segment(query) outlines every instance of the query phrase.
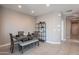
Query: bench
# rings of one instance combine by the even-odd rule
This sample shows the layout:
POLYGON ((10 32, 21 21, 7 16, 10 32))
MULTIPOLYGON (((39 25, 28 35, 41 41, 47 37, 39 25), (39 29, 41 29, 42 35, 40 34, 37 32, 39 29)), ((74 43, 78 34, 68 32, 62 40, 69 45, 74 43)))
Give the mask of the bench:
POLYGON ((33 43, 37 43, 38 47, 39 45, 39 40, 38 39, 34 39, 27 41, 23 42, 19 42, 18 46, 19 44, 19 52, 21 47, 21 52, 23 53, 24 46, 25 46, 29 45, 33 43))

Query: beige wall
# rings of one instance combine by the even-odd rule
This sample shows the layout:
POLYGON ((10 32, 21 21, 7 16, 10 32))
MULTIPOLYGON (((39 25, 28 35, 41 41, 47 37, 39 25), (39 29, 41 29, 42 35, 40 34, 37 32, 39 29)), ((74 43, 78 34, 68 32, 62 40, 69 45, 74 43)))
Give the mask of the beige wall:
MULTIPOLYGON (((1 21, 0 26, 0 28, 3 30, 1 32, 3 33, 1 34, 3 39, 0 39, 1 40, 3 41, 0 41, 0 45, 7 43, 10 41, 9 37, 9 33, 17 34, 17 31, 23 30, 23 32, 24 30, 27 35, 27 32, 33 32, 35 30, 35 20, 33 17, 29 16, 26 15, 15 11, 4 8, 3 9, 2 17, 2 21, 0 20, 1 21), (2 22, 2 26, 1 24, 2 22)), ((66 20, 65 20, 58 14, 60 13, 55 12, 57 13, 51 13, 44 15, 39 16, 35 19, 37 20, 36 22, 43 21, 47 22, 46 23, 46 29, 47 37, 47 41, 52 42, 60 42, 62 38, 62 34, 61 36, 62 32, 61 26, 62 28, 61 23, 63 19, 65 21, 62 22, 66 23, 66 20)), ((68 38, 69 34, 69 29, 70 28, 66 29, 66 24, 64 24, 64 29, 63 27, 64 31, 63 33, 64 37, 63 35, 64 39, 66 39, 66 35, 68 38), (67 29, 67 34, 66 32, 67 29)))
MULTIPOLYGON (((35 29, 35 21, 33 17, 29 16, 26 15, 15 11, 4 8, 3 7, 2 19, 3 17, 2 22, 2 32, 3 40, 2 38, 3 42, 3 43, 7 43, 10 42, 9 35, 9 33, 17 34, 17 31, 23 31, 27 34, 29 32, 33 32, 35 29)), ((0 42, 0 44, 1 44, 1 43, 0 42)))
POLYGON ((0 9, 0 39, 1 37, 1 20, 2 22, 1 17, 1 6, 0 9))
POLYGON ((55 42, 60 42, 61 40, 61 15, 60 17, 59 13, 51 13, 37 17, 37 22, 44 21, 46 22, 46 29, 47 37, 47 41, 52 43, 55 42))
POLYGON ((0 5, 0 44, 3 44, 2 32, 2 7, 0 5))

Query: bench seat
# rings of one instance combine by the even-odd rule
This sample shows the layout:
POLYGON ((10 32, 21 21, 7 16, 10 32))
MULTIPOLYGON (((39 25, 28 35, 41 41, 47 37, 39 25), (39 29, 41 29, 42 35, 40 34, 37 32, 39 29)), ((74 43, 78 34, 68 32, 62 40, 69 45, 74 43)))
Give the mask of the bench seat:
POLYGON ((19 44, 20 46, 24 46, 38 41, 40 40, 34 39, 32 40, 31 40, 24 42, 20 42, 19 44))
POLYGON ((22 54, 23 52, 23 47, 29 45, 33 43, 38 43, 38 47, 39 45, 39 40, 38 39, 35 39, 27 41, 23 42, 19 42, 18 45, 19 43, 19 51, 21 47, 22 54))

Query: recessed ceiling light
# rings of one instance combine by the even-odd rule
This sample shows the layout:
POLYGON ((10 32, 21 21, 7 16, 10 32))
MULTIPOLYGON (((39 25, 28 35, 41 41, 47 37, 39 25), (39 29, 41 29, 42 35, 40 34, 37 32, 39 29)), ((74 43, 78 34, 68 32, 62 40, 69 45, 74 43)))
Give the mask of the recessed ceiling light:
POLYGON ((61 16, 61 13, 59 13, 58 16, 61 16))
POLYGON ((32 13, 34 13, 34 10, 32 10, 32 13))
POLYGON ((18 8, 22 8, 22 5, 18 5, 18 8))
POLYGON ((49 5, 51 4, 46 4, 47 7, 51 6, 49 5))

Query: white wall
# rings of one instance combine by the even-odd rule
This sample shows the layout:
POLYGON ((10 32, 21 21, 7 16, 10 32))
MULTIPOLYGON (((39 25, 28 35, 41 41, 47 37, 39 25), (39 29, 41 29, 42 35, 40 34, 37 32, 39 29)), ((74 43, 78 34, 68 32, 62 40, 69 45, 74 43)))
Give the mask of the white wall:
POLYGON ((62 39, 60 40, 65 41, 66 39, 66 15, 62 14, 61 19, 61 35, 62 39))
POLYGON ((62 19, 63 25, 63 41, 70 39, 70 37, 71 25, 70 20, 66 18, 66 15, 63 15, 62 19))
POLYGON ((4 39, 3 38, 4 42, 5 43, 6 43, 10 41, 9 37, 9 33, 17 34, 18 31, 23 31, 27 34, 29 32, 33 32, 35 29, 35 21, 33 17, 29 16, 26 15, 15 11, 4 8, 3 9, 3 10, 2 19, 3 17, 2 22, 2 35, 4 39))
POLYGON ((50 14, 38 16, 37 19, 37 23, 41 21, 45 21, 46 23, 46 27, 47 37, 47 41, 51 43, 55 43, 53 42, 58 43, 61 41, 61 16, 59 14, 61 13, 48 13, 50 14))
POLYGON ((66 22, 66 38, 69 39, 70 39, 70 35, 71 27, 71 23, 69 19, 67 19, 66 22))

